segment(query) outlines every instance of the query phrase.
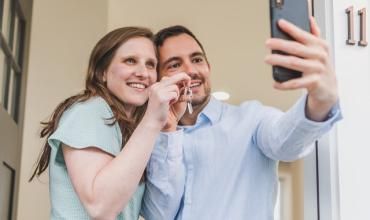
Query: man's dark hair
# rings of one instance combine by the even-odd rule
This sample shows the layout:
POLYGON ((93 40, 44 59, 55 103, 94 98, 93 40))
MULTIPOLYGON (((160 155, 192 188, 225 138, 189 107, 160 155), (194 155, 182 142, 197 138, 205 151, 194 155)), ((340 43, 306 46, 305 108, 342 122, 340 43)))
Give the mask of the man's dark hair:
POLYGON ((154 39, 154 43, 158 49, 163 45, 164 41, 168 38, 177 36, 182 34, 186 34, 192 37, 198 44, 202 50, 203 53, 206 59, 206 54, 204 49, 201 43, 191 31, 185 27, 180 25, 175 25, 177 26, 172 26, 165 28, 161 30, 155 34, 154 39))

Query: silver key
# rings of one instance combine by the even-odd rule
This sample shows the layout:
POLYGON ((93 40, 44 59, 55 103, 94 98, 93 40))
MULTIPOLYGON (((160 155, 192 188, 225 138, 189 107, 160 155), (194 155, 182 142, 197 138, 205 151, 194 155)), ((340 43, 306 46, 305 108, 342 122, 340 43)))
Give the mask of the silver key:
MULTIPOLYGON (((187 107, 189 114, 192 114, 193 110, 191 102, 191 100, 187 102, 187 107)), ((191 91, 190 87, 186 87, 186 95, 187 95, 191 97, 192 97, 192 89, 191 91)))

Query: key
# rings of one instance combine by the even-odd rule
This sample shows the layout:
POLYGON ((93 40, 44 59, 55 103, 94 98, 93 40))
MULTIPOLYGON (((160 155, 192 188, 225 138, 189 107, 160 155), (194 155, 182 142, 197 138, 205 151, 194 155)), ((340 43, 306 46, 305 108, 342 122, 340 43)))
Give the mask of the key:
MULTIPOLYGON (((191 102, 191 101, 190 99, 187 103, 187 107, 189 114, 192 114, 193 110, 191 102)), ((190 87, 186 87, 186 95, 190 96, 191 99, 192 96, 192 89, 191 91, 190 87)))

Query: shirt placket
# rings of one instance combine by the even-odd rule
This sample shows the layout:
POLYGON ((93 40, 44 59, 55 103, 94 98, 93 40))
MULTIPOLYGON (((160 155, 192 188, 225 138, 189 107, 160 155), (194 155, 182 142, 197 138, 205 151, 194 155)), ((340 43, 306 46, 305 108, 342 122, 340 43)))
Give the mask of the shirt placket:
POLYGON ((194 173, 193 154, 193 147, 191 135, 189 130, 185 130, 184 137, 184 151, 186 170, 186 181, 185 185, 184 202, 184 214, 183 218, 184 220, 191 219, 190 212, 192 201, 192 190, 194 173))

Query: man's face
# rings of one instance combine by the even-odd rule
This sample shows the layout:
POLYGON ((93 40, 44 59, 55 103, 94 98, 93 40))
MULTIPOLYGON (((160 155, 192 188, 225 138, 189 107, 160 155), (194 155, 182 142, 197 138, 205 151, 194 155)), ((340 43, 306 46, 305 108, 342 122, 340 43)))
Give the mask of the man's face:
POLYGON ((191 87, 193 95, 192 100, 192 104, 195 106, 200 105, 207 101, 210 94, 211 89, 209 75, 210 77, 210 67, 203 52, 201 48, 194 39, 190 36, 186 34, 180 34, 180 35, 172 37, 167 38, 159 49, 159 71, 161 77, 166 76, 171 76, 178 73, 184 72, 188 74, 192 79, 191 83, 191 87))

